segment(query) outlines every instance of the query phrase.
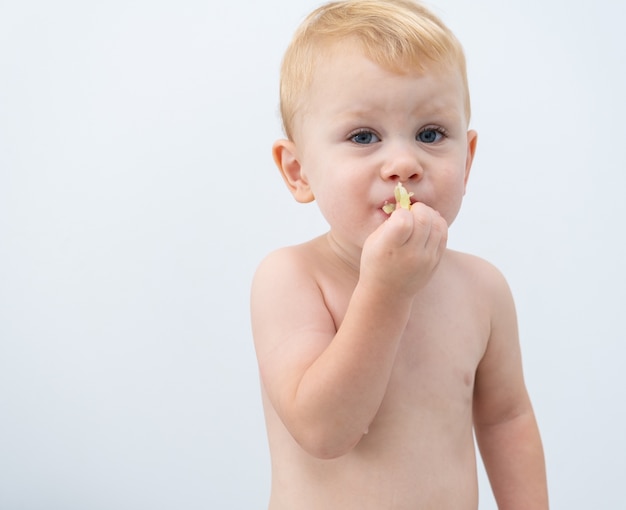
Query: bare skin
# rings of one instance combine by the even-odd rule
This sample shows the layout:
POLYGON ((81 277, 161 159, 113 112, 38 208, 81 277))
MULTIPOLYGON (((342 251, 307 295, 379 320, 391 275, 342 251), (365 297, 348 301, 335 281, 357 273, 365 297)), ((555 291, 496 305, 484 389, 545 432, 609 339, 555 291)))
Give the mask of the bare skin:
POLYGON ((260 371, 272 463, 271 510, 476 510, 477 492, 474 429, 500 510, 547 510, 547 494, 541 441, 524 383, 514 304, 505 280, 495 268, 481 259, 446 249, 448 229, 459 211, 476 145, 476 133, 467 129, 462 81, 457 71, 444 67, 398 74, 370 61, 352 45, 339 47, 317 70, 293 139, 276 141, 273 156, 288 187, 298 202, 315 201, 331 226, 329 233, 307 243, 275 251, 262 262, 254 278, 251 299, 252 327, 260 371), (400 182, 411 196, 411 209, 397 208, 388 216, 383 210, 400 182), (358 93, 349 85, 359 83, 358 93))
MULTIPOLYGON (((524 429, 536 434, 532 411, 524 388, 517 344, 515 317, 508 288, 498 272, 483 260, 448 250, 429 281, 415 297, 404 322, 395 310, 397 303, 392 299, 387 310, 392 322, 402 320, 402 331, 396 342, 392 329, 388 338, 380 339, 389 353, 372 352, 372 363, 385 382, 383 394, 356 387, 345 389, 369 404, 359 404, 359 408, 371 408, 371 416, 338 412, 332 422, 333 430, 316 435, 316 442, 307 443, 306 430, 298 443, 279 415, 264 384, 263 393, 273 470, 270 510, 373 509, 477 509, 476 463, 472 433, 474 393, 482 390, 475 378, 491 378, 490 374, 482 375, 481 360, 486 359, 491 335, 498 331, 508 331, 508 338, 492 338, 493 343, 507 342, 509 351, 494 353, 512 372, 506 372, 513 400, 506 403, 491 401, 489 395, 476 397, 487 402, 477 418, 482 421, 518 419, 526 422, 524 429), (345 446, 324 448, 324 437, 345 435, 345 446)), ((313 342, 307 339, 307 345, 278 345, 268 352, 260 345, 260 364, 263 378, 274 392, 273 381, 289 377, 289 364, 305 365, 327 353, 334 331, 340 328, 359 279, 359 273, 334 252, 327 235, 306 244, 277 252, 267 259, 257 275, 256 290, 272 283, 275 297, 267 305, 278 311, 275 315, 295 313, 304 306, 327 314, 326 322, 313 342), (302 289, 295 303, 276 281, 302 289)), ((353 395, 338 395, 334 407, 344 400, 348 412, 353 395)), ((263 322, 277 320, 273 313, 264 313, 255 320, 263 322)), ((358 369, 367 366, 369 356, 364 352, 356 364, 358 369)), ((501 508, 543 508, 524 498, 526 505, 501 508)), ((541 466, 542 460, 539 450, 533 460, 541 466)), ((256 329, 261 331, 267 326, 257 322, 256 329)), ((253 293, 253 301, 264 297, 253 293)), ((292 427, 308 428, 304 423, 292 427)))

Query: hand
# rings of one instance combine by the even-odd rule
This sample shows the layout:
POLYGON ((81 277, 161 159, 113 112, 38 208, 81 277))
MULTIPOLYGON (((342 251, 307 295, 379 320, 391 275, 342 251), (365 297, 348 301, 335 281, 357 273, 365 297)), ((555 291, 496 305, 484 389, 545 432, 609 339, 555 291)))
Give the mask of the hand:
POLYGON ((417 291, 427 283, 438 265, 446 247, 448 226, 446 222, 437 211, 420 202, 412 205, 410 211, 398 207, 383 224, 369 236, 364 245, 361 260, 361 282, 384 294, 393 293, 413 297, 417 291))

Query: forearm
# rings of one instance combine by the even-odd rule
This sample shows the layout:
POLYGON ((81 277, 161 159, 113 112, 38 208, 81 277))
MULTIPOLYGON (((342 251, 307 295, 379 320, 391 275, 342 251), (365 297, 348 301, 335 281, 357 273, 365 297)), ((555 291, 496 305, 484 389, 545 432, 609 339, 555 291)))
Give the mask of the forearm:
POLYGON ((484 425, 476 424, 476 435, 483 460, 499 510, 547 510, 548 500, 545 464, 542 445, 534 414, 530 410, 502 423, 484 425))
POLYGON ((400 339, 407 323, 411 307, 411 300, 388 296, 377 296, 357 285, 343 321, 333 340, 319 357, 307 368, 298 384, 289 407, 292 412, 292 431, 304 448, 319 457, 333 457, 343 454, 356 444, 366 431, 376 414, 386 391, 400 339))

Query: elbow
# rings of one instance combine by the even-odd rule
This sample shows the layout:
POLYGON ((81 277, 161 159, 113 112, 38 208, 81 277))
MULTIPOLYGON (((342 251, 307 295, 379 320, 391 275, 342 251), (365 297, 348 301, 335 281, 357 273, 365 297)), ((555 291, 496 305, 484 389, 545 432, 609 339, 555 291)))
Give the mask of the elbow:
POLYGON ((350 452, 358 442, 354 443, 355 444, 341 445, 321 442, 302 441, 298 441, 298 443, 303 450, 308 454, 313 457, 320 460, 333 460, 342 457, 350 452))
POLYGON ((321 460, 331 460, 339 458, 349 453, 360 441, 364 434, 357 435, 348 433, 341 433, 336 430, 316 430, 313 428, 309 428, 293 438, 307 454, 321 460))

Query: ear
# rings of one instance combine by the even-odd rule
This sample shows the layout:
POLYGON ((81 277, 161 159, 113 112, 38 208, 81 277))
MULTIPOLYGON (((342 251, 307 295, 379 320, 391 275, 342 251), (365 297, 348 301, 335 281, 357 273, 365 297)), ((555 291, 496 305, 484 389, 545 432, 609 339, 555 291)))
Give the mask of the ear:
POLYGON ((315 198, 310 188, 308 181, 302 171, 302 168, 298 158, 295 145, 291 140, 281 139, 273 143, 272 152, 274 160, 286 184, 296 201, 303 203, 312 202, 315 198))
POLYGON ((465 174, 464 183, 466 187, 468 181, 472 163, 474 158, 476 149, 477 141, 477 132, 474 130, 469 130, 467 134, 467 150, 465 168, 465 174))

